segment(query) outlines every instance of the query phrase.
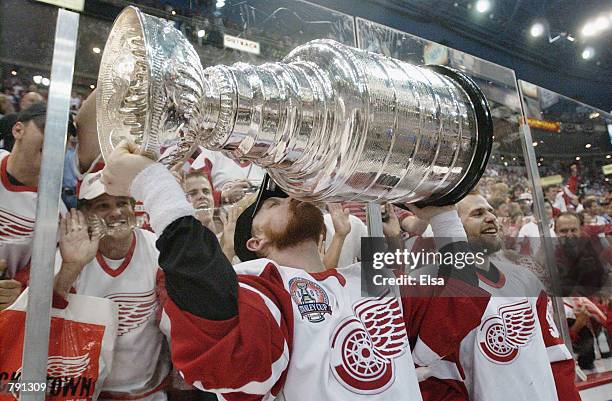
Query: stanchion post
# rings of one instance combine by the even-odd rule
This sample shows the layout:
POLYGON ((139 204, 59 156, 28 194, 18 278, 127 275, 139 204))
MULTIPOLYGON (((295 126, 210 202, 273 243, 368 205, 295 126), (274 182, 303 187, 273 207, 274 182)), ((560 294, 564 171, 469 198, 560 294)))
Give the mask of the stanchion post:
MULTIPOLYGON (((47 378, 47 367, 50 326, 50 315, 54 273, 54 263, 56 250, 60 195, 64 161, 67 127, 77 39, 79 18, 79 14, 59 9, 57 18, 46 119, 41 169, 38 185, 37 211, 31 263, 23 356, 22 383, 45 383, 47 378)), ((27 392, 21 391, 20 401, 44 401, 45 391, 27 392)))

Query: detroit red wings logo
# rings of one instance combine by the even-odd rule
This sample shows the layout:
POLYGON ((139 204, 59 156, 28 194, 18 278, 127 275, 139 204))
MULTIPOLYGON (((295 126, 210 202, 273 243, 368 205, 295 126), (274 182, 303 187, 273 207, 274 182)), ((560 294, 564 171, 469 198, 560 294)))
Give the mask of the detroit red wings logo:
POLYGON ((121 336, 143 325, 153 314, 156 310, 158 304, 156 294, 154 289, 141 293, 119 293, 106 296, 106 298, 111 300, 118 304, 119 308, 119 324, 117 334, 121 336))
POLYGON ((35 220, 16 215, 3 209, 0 209, 0 242, 9 243, 17 243, 30 241, 34 231, 35 220))
POLYGON ((90 360, 88 352, 87 354, 75 357, 53 356, 48 358, 48 376, 53 377, 75 378, 81 376, 89 366, 90 360))
POLYGON ((481 351, 487 358, 493 362, 503 364, 511 363, 518 355, 521 348, 526 346, 532 341, 536 326, 536 319, 532 308, 527 298, 523 300, 502 306, 498 308, 498 315, 490 317, 483 322, 478 332, 478 344, 481 351))
MULTIPOLYGON (((83 375, 84 372, 88 369, 90 362, 90 357, 88 352, 86 354, 74 357, 62 356, 52 356, 48 357, 47 376, 49 378, 61 379, 61 382, 68 382, 71 378, 75 379, 83 375)), ((20 377, 22 372, 22 366, 15 372, 15 376, 20 377)), ((11 391, 14 397, 19 399, 19 391, 11 391)))
POLYGON ((340 383, 350 391, 362 394, 374 394, 382 392, 393 383, 395 373, 394 359, 399 357, 405 353, 408 347, 408 340, 400 303, 396 298, 363 299, 352 306, 355 315, 343 320, 334 331, 331 341, 332 355, 330 361, 333 374, 340 383))
MULTIPOLYGON (((59 356, 52 356, 48 357, 47 374, 48 377, 59 378, 74 378, 78 377, 84 373, 89 365, 90 361, 89 353, 75 357, 59 356)), ((19 368, 16 373, 20 373, 23 368, 19 368)))

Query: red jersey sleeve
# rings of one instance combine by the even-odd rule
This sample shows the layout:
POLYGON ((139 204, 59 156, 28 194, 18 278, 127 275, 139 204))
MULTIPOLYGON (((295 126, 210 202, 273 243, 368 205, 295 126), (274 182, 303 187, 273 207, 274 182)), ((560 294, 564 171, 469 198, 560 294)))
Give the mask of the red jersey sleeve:
POLYGON ((550 362, 559 401, 580 401, 581 399, 575 384, 575 363, 569 351, 565 345, 555 324, 552 313, 552 305, 549 301, 548 297, 543 290, 538 298, 536 307, 544 341, 550 362))
POLYGON ((172 353, 172 360, 186 382, 202 390, 214 392, 220 394, 227 400, 261 400, 270 395, 276 396, 283 386, 290 358, 293 330, 293 313, 290 296, 284 286, 277 268, 272 264, 268 264, 259 275, 239 275, 238 304, 238 313, 235 317, 225 320, 209 320, 179 309, 170 298, 166 302, 165 311, 171 323, 172 353))

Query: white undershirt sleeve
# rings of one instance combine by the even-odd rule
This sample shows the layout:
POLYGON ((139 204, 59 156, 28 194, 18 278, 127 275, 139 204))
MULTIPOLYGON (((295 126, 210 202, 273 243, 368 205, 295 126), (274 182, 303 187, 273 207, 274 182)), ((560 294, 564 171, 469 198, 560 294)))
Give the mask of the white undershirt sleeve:
POLYGON ((151 226, 155 232, 159 236, 169 224, 181 217, 194 215, 194 211, 193 207, 187 200, 184 191, 176 180, 168 170, 161 163, 155 163, 142 170, 134 179, 130 187, 130 192, 133 198, 143 201, 145 211, 149 214, 151 226))

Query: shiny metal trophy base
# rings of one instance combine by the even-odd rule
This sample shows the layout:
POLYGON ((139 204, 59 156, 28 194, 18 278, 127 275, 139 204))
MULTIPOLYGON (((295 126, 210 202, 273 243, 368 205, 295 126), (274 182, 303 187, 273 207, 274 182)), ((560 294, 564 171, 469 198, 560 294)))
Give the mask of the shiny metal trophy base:
POLYGON ((471 79, 457 71, 441 66, 421 67, 326 40, 315 40, 293 50, 283 61, 256 66, 240 63, 203 69, 196 52, 183 36, 166 21, 128 7, 117 18, 104 50, 98 84, 98 127, 101 147, 105 158, 122 138, 133 138, 141 147, 142 153, 154 159, 159 159, 163 145, 178 140, 179 147, 163 162, 170 164, 182 159, 199 144, 209 149, 220 151, 235 159, 249 160, 265 168, 277 183, 294 198, 313 201, 337 201, 350 200, 438 205, 455 203, 472 189, 484 171, 492 145, 492 119, 484 96, 471 79))

